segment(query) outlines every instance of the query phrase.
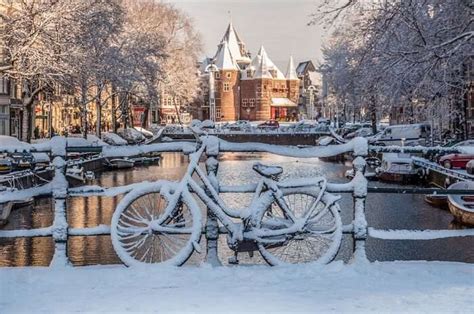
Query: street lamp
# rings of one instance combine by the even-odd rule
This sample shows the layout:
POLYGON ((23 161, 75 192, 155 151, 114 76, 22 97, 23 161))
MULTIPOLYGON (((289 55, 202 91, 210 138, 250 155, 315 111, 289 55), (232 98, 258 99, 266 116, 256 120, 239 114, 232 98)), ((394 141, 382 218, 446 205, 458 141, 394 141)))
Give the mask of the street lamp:
POLYGON ((310 101, 310 120, 314 120, 314 92, 316 89, 316 87, 314 85, 310 85, 308 88, 310 101))
POLYGON ((209 99, 210 115, 210 119, 214 122, 216 122, 216 111, 215 94, 214 73, 218 71, 218 70, 217 66, 213 64, 209 64, 206 68, 204 72, 209 73, 209 99))

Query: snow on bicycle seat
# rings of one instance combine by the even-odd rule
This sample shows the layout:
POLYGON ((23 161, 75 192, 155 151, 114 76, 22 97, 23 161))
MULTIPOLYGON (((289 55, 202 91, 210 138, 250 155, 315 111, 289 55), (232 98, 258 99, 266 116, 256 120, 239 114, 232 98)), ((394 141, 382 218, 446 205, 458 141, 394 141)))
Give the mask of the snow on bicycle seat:
POLYGON ((279 166, 274 166, 264 165, 260 163, 255 163, 253 166, 253 168, 256 172, 265 177, 275 177, 279 175, 283 172, 283 168, 279 166))

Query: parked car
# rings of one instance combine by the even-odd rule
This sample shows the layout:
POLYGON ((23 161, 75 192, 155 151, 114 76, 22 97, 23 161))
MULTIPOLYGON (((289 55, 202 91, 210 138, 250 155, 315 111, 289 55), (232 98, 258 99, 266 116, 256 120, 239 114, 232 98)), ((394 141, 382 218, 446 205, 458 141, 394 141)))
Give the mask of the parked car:
POLYGON ((474 155, 470 154, 449 154, 444 156, 443 156, 439 159, 439 163, 446 168, 449 169, 455 168, 466 169, 466 166, 469 161, 474 160, 474 155))
POLYGON ((304 122, 305 121, 301 121, 290 125, 287 127, 286 126, 286 131, 297 133, 305 132, 309 132, 313 130, 316 127, 313 124, 304 122))
POLYGON ((234 123, 229 124, 224 127, 226 129, 234 131, 250 131, 252 127, 251 126, 250 122, 246 120, 239 120, 234 123))
POLYGON ((412 145, 421 145, 425 144, 427 138, 430 134, 430 124, 408 124, 406 125, 395 125, 389 126, 382 131, 373 136, 369 138, 370 143, 378 145, 402 145, 402 143, 407 146, 412 145))
POLYGON ((280 126, 278 121, 274 120, 268 120, 263 123, 259 124, 257 127, 260 129, 278 129, 280 126))
MULTIPOLYGON (((441 147, 446 148, 455 148, 465 146, 474 146, 474 140, 465 140, 463 141, 455 141, 449 142, 443 145, 441 145, 441 147)), ((441 152, 437 152, 439 153, 434 153, 433 155, 430 159, 436 162, 441 163, 440 160, 443 155, 445 155, 445 153, 441 152)))
POLYGON ((372 126, 368 123, 345 123, 345 124, 339 132, 341 136, 345 137, 345 136, 358 130, 361 128, 369 128, 372 126))
POLYGON ((362 127, 355 131, 350 133, 345 136, 346 139, 351 139, 357 137, 366 137, 374 135, 371 127, 362 127))

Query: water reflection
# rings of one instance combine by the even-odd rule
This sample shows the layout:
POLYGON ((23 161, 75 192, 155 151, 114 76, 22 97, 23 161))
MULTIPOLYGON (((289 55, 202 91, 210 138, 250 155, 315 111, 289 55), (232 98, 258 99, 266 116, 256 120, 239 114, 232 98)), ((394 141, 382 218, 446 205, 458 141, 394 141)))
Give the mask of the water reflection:
MULTIPOLYGON (((424 202, 422 195, 370 194, 367 203, 367 219, 371 227, 383 229, 442 229, 455 228, 451 213, 434 208, 424 202)), ((264 163, 277 164, 284 168, 283 179, 324 175, 332 182, 345 182, 344 173, 350 167, 349 163, 329 163, 315 159, 302 159, 277 156, 269 154, 229 153, 220 157, 219 178, 222 185, 234 185, 256 183, 260 177, 250 168, 257 160, 264 163)), ((372 260, 421 259, 432 260, 436 259, 469 262, 474 262, 473 244, 472 237, 424 241, 392 241, 369 239, 367 243, 368 258, 372 260)), ((161 179, 178 180, 183 176, 189 158, 177 153, 166 153, 158 164, 118 172, 108 171, 97 174, 97 178, 92 184, 107 187, 118 186, 145 181, 153 181, 161 179)), ((0 239, 0 266, 48 265, 54 252, 54 241, 49 237, 29 239, 0 239)), ((114 210, 122 196, 115 197, 72 197, 67 200, 67 214, 69 225, 74 228, 92 227, 102 224, 109 225, 114 210)), ((111 264, 120 263, 111 245, 110 236, 95 236, 91 237, 70 237, 68 243, 68 254, 72 263, 76 265, 111 264)), ((53 220, 53 205, 49 198, 35 200, 34 206, 14 210, 6 230, 38 228, 50 226, 53 220)), ((242 208, 250 203, 252 194, 224 194, 223 197, 230 207, 242 208)), ((348 224, 352 219, 352 195, 344 194, 340 202, 343 223, 348 224)), ((342 247, 337 258, 347 260, 351 257, 352 247, 352 240, 350 236, 344 236, 342 247)), ((225 235, 219 238, 220 247, 219 255, 225 264, 232 251, 227 248, 225 235)), ((195 254, 188 264, 197 264, 202 261, 204 254, 195 254)), ((257 251, 252 261, 243 253, 241 263, 260 261, 257 251)), ((203 236, 201 246, 205 252, 205 240, 203 236)), ((380 183, 370 183, 379 186, 385 186, 380 183)), ((198 202, 203 209, 204 204, 198 202)))

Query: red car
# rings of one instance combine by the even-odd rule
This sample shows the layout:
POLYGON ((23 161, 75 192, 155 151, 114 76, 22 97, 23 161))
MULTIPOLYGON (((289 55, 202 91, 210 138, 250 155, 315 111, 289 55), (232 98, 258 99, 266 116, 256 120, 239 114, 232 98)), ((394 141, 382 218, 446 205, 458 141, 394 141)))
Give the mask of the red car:
POLYGON ((275 120, 268 120, 263 123, 259 124, 257 127, 260 129, 278 129, 279 127, 279 122, 275 120))
POLYGON ((451 169, 451 168, 455 168, 466 169, 466 165, 470 160, 474 160, 474 155, 468 154, 450 154, 443 156, 439 159, 439 163, 446 168, 451 169))

